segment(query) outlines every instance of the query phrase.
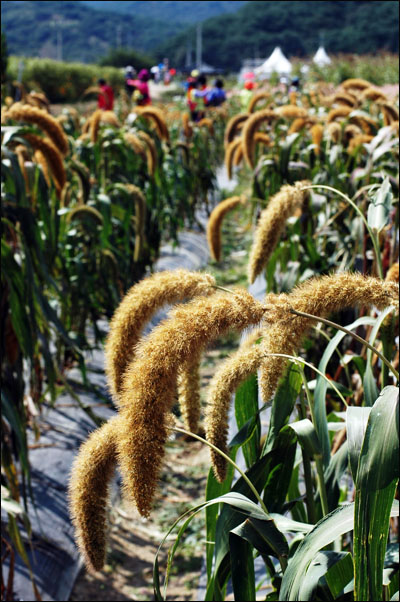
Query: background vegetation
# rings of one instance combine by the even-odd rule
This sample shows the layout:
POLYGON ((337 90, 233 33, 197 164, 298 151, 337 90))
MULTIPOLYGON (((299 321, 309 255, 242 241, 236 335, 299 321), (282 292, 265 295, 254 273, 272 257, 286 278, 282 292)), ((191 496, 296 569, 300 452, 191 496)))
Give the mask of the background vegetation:
POLYGON ((160 3, 152 2, 45 2, 36 0, 22 2, 2 1, 2 26, 6 32, 10 54, 57 56, 57 17, 66 21, 62 30, 63 46, 63 59, 74 61, 95 62, 112 48, 127 47, 150 54, 156 61, 168 56, 171 65, 181 69, 185 64, 187 51, 190 46, 195 50, 195 29, 186 25, 184 15, 190 13, 194 22, 207 19, 203 25, 203 57, 206 62, 229 71, 238 71, 243 58, 267 57, 276 45, 280 45, 287 56, 303 56, 314 53, 322 40, 329 53, 372 53, 381 50, 398 52, 398 3, 394 1, 313 1, 311 11, 309 3, 300 1, 276 2, 190 2, 190 11, 186 11, 186 2, 163 2, 160 11, 160 3), (111 11, 94 10, 87 5, 106 5, 111 11), (226 13, 228 3, 236 12, 226 13), (216 11, 225 13, 215 17, 216 11))

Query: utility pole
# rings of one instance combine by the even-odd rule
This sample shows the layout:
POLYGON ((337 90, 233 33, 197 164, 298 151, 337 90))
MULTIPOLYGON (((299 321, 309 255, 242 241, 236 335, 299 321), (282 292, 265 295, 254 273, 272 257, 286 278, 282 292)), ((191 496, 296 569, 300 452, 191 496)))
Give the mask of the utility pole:
POLYGON ((54 19, 50 23, 51 27, 56 27, 56 56, 58 61, 63 61, 63 42, 62 31, 63 27, 67 27, 75 25, 75 21, 63 19, 62 15, 55 15, 54 19))
POLYGON ((185 64, 186 69, 189 69, 192 65, 192 43, 190 39, 189 39, 187 43, 186 53, 186 57, 185 64))
POLYGON ((117 25, 116 28, 116 48, 121 48, 122 44, 122 27, 121 25, 117 25))
POLYGON ((201 69, 202 61, 202 26, 200 22, 197 26, 196 47, 196 65, 197 69, 201 69))

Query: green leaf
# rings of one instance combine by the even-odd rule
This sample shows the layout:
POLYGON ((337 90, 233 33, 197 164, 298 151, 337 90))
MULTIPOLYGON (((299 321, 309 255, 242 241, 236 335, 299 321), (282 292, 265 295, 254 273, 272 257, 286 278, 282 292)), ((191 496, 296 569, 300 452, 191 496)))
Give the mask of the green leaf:
MULTIPOLYGON (((186 512, 178 518, 170 528, 164 537, 159 546, 154 560, 153 569, 154 591, 156 596, 161 596, 161 599, 166 599, 166 588, 174 554, 178 546, 184 532, 191 521, 199 511, 209 506, 220 503, 227 504, 233 507, 241 514, 261 520, 268 520, 271 518, 265 512, 249 499, 240 493, 236 492, 230 492, 224 495, 200 504, 186 512), (158 557, 161 549, 166 540, 177 524, 188 515, 190 515, 180 528, 176 539, 168 556, 167 572, 164 587, 164 597, 162 597, 160 587, 158 557)), ((213 587, 219 587, 217 581, 213 587)))
POLYGON ((322 452, 318 436, 312 422, 308 419, 305 419, 289 424, 288 427, 294 430, 298 438, 300 444, 310 457, 321 456, 322 452))
MULTIPOLYGON (((227 556, 229 560, 229 532, 242 522, 242 518, 235 507, 229 507, 225 504, 218 518, 216 527, 215 542, 215 563, 214 572, 215 584, 222 588, 228 576, 230 570, 230 566, 227 562, 227 556)), ((266 472, 266 468, 271 459, 267 456, 264 456, 245 473, 259 493, 262 491, 267 477, 266 472)), ((255 500, 255 496, 242 476, 236 482, 232 488, 232 493, 245 495, 249 500, 255 500)))
MULTIPOLYGON (((354 523, 354 503, 350 503, 339 507, 321 519, 317 524, 305 537, 298 547, 294 555, 289 561, 288 567, 283 577, 280 592, 280 599, 283 601, 291 601, 300 600, 299 594, 302 583, 308 567, 318 551, 334 541, 342 535, 352 530, 354 523)), ((392 505, 391 516, 399 516, 399 505, 396 499, 392 505)))
POLYGON ((327 495, 328 507, 330 511, 334 510, 338 505, 340 497, 340 480, 348 465, 348 441, 346 441, 332 457, 328 466, 324 472, 324 477, 327 495))
POLYGON ((370 407, 349 407, 346 412, 346 424, 348 448, 349 464, 353 476, 353 480, 356 481, 359 459, 365 433, 371 409, 370 407))
MULTIPOLYGON (((323 552, 318 552, 310 564, 305 575, 299 591, 299 600, 306 601, 316 599, 317 590, 318 588, 323 589, 327 587, 324 577, 326 576, 327 572, 337 565, 343 558, 343 556, 352 556, 348 554, 330 551, 321 551, 323 552)), ((353 576, 353 571, 351 574, 351 579, 353 576)), ((327 593, 329 596, 329 591, 327 593)))
POLYGON ((284 503, 288 493, 295 460, 297 444, 297 436, 289 426, 282 428, 279 434, 274 440, 274 446, 271 450, 265 457, 269 457, 269 461, 265 468, 265 481, 263 499, 269 511, 282 512, 284 503))
POLYGON ((275 523, 271 518, 268 520, 260 520, 253 518, 248 518, 242 523, 230 532, 245 539, 262 555, 271 555, 277 557, 287 558, 289 550, 288 543, 282 532, 277 527, 275 523))
POLYGON ((232 584, 235 600, 245 602, 256 599, 255 586, 254 559, 253 559, 252 546, 242 536, 238 536, 234 531, 229 534, 229 543, 232 577, 232 584))
POLYGON ((267 438, 261 455, 268 453, 274 446, 275 440, 283 426, 286 425, 292 412, 302 386, 302 379, 299 367, 293 363, 289 367, 285 375, 281 380, 274 398, 272 405, 270 423, 267 438))
POLYGON ((390 512, 399 476, 399 440, 398 389, 392 385, 384 388, 371 410, 361 450, 356 478, 354 544, 355 600, 383 600, 383 571, 389 525, 390 512))
MULTIPOLYGON (((211 500, 227 493, 230 489, 234 473, 234 468, 232 464, 228 462, 227 472, 227 476, 222 484, 215 477, 213 469, 211 467, 209 472, 206 487, 206 501, 211 500)), ((215 542, 216 525, 218 513, 218 506, 216 505, 206 506, 205 514, 206 526, 206 536, 207 542, 215 542)), ((206 546, 206 559, 208 580, 210 579, 212 568, 212 562, 214 554, 214 546, 210 543, 206 546)), ((236 452, 236 448, 230 451, 230 457, 235 461, 236 452)))
POLYGON ((354 578, 354 574, 353 559, 351 553, 344 553, 341 559, 328 569, 325 575, 325 578, 333 598, 335 599, 340 596, 345 588, 354 578))
POLYGON ((260 450, 260 436, 261 430, 258 412, 258 384, 257 375, 254 374, 238 387, 235 397, 235 415, 238 429, 240 429, 254 416, 256 416, 249 438, 243 446, 242 449, 247 468, 252 466, 259 456, 260 450))
POLYGON ((376 384, 375 378, 373 374, 371 363, 367 363, 366 369, 364 375, 363 381, 364 393, 364 400, 366 405, 370 407, 372 406, 374 402, 377 398, 379 394, 379 390, 376 384))
MULTIPOLYGON (((330 461, 330 443, 326 417, 326 395, 328 388, 328 383, 318 374, 314 397, 314 409, 316 420, 315 426, 323 451, 323 458, 324 466, 327 467, 330 461)), ((327 367, 329 361, 340 343, 347 334, 342 331, 338 331, 330 341, 326 348, 317 368, 325 375, 327 367)), ((346 327, 349 330, 353 330, 362 325, 373 325, 376 319, 369 317, 362 317, 346 327)))
POLYGON ((374 232, 379 232, 388 224, 393 199, 393 195, 389 178, 387 176, 381 186, 377 191, 375 191, 371 197, 371 201, 368 208, 367 220, 369 225, 374 232))

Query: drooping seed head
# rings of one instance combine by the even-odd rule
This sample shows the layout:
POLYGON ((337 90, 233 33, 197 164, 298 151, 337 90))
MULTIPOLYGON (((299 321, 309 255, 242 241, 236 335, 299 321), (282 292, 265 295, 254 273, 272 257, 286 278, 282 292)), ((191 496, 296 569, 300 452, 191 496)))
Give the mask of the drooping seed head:
POLYGON ((231 211, 243 202, 242 196, 235 196, 224 200, 217 205, 210 214, 207 226, 207 239, 209 248, 212 258, 216 261, 220 261, 221 257, 221 228, 223 219, 227 213, 231 211))
POLYGON ((69 498, 70 512, 75 529, 75 539, 87 566, 99 571, 104 565, 106 553, 106 513, 109 494, 109 485, 115 470, 117 461, 115 440, 117 436, 120 417, 117 416, 92 433, 87 441, 81 446, 73 464, 69 484, 69 498))
POLYGON ((301 208, 306 197, 307 192, 301 189, 308 183, 305 181, 299 181, 294 186, 288 185, 284 185, 277 194, 272 197, 268 204, 267 208, 262 211, 257 226, 254 237, 254 241, 250 252, 248 268, 249 280, 251 284, 261 272, 278 242, 287 220, 297 209, 301 208))
POLYGON ((174 303, 199 295, 211 295, 214 291, 215 280, 211 275, 180 270, 156 273, 136 284, 128 291, 115 312, 110 324, 110 328, 105 347, 105 365, 108 383, 111 392, 115 402, 119 403, 123 375, 127 366, 134 356, 135 348, 146 325, 156 312, 165 305, 174 303))
POLYGON ((69 148, 68 139, 60 124, 56 119, 45 110, 28 105, 23 105, 19 103, 16 103, 10 107, 5 114, 7 119, 35 124, 46 133, 49 138, 60 154, 64 156, 68 154, 69 148))
MULTIPOLYGON (((290 295, 281 296, 273 310, 268 311, 265 319, 270 322, 270 326, 265 330, 263 344, 267 353, 276 353, 292 355, 297 352, 306 333, 315 321, 311 319, 291 314, 290 308, 319 317, 325 317, 331 313, 354 307, 375 307, 381 310, 391 305, 398 307, 398 283, 388 282, 354 273, 346 272, 329 276, 315 277, 296 287, 290 295)), ((261 366, 261 389, 264 401, 269 401, 286 366, 285 358, 277 357, 266 357, 261 366)))
POLYGON ((136 357, 130 364, 125 373, 121 396, 122 429, 117 443, 120 465, 126 490, 135 499, 139 512, 146 517, 150 511, 164 454, 165 443, 168 435, 168 417, 175 398, 176 381, 178 369, 200 351, 211 341, 217 338, 229 329, 242 330, 250 325, 259 323, 264 315, 264 307, 246 291, 240 290, 229 296, 216 294, 209 298, 201 297, 173 311, 170 318, 158 326, 137 348, 136 357))

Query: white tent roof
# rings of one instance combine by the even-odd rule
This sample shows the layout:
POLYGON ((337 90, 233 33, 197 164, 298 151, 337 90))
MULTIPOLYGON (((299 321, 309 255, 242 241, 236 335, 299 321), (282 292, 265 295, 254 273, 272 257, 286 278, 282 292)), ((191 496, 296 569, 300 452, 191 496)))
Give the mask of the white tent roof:
POLYGON ((279 74, 288 74, 292 71, 292 66, 289 60, 285 57, 280 48, 281 47, 276 47, 268 59, 261 65, 254 70, 256 75, 266 75, 268 76, 275 72, 279 74))
POLYGON ((313 58, 314 63, 321 67, 331 63, 331 59, 330 58, 323 47, 321 46, 320 46, 317 51, 314 57, 313 58))

